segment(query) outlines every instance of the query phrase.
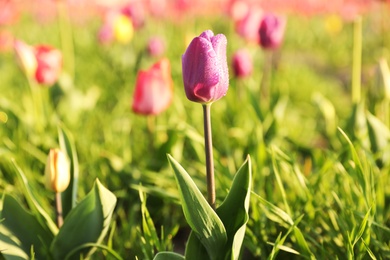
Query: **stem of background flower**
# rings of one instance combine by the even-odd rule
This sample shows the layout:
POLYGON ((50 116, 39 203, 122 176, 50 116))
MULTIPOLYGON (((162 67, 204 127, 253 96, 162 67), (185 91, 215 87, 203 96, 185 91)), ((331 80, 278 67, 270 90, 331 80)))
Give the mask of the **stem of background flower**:
POLYGON ((352 100, 353 104, 356 104, 360 102, 361 98, 361 67, 362 45, 362 19, 359 15, 354 21, 353 26, 353 51, 352 78, 352 100))
POLYGON ((62 205, 61 193, 60 192, 56 192, 55 195, 56 213, 57 225, 60 229, 63 224, 63 220, 62 205))
POLYGON ((262 77, 260 85, 260 100, 262 100, 262 103, 268 103, 269 100, 270 102, 271 92, 272 79, 273 61, 273 51, 265 51, 264 54, 265 55, 263 69, 262 77))
POLYGON ((73 37, 72 28, 69 16, 68 8, 65 1, 58 0, 57 2, 58 22, 62 49, 64 62, 64 69, 68 72, 72 79, 74 78, 74 54, 73 37))
POLYGON ((147 128, 149 140, 149 146, 150 152, 153 152, 154 146, 155 123, 156 117, 154 116, 146 116, 147 122, 147 128))
POLYGON ((43 107, 42 98, 39 87, 28 75, 27 77, 28 85, 29 85, 31 93, 33 110, 33 118, 34 126, 37 132, 39 133, 43 131, 44 127, 44 120, 45 120, 43 111, 43 107))
POLYGON ((214 172, 213 149, 212 143, 211 122, 211 117, 210 112, 211 104, 203 104, 204 126, 205 149, 206 161, 206 170, 208 201, 210 205, 214 210, 215 208, 216 195, 215 188, 214 172))

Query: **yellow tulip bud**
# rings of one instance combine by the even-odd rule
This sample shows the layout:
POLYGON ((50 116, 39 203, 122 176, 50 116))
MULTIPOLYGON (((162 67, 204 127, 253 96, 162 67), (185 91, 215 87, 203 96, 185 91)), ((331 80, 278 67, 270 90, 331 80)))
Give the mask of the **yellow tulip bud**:
POLYGON ((113 26, 114 30, 114 36, 117 41, 124 44, 130 42, 133 36, 134 30, 132 22, 127 16, 122 15, 118 15, 115 19, 113 26))
POLYGON ((70 163, 65 153, 58 149, 51 149, 49 153, 45 170, 45 184, 47 188, 56 192, 62 192, 68 187, 70 180, 70 163))

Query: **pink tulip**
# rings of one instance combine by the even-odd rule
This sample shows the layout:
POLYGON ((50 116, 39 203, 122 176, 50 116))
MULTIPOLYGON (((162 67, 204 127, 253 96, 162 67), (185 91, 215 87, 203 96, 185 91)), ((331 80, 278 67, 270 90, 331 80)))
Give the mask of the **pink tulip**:
POLYGON ((35 47, 35 54, 37 62, 37 68, 35 74, 35 78, 38 83, 45 85, 53 85, 57 81, 61 71, 62 67, 62 55, 60 51, 50 46, 44 45, 40 45, 35 47))
POLYGON ((121 13, 129 18, 132 22, 135 29, 139 29, 143 26, 145 22, 146 12, 144 4, 140 1, 134 1, 129 3, 121 8, 121 13))
POLYGON ((259 31, 260 41, 260 45, 265 49, 275 49, 279 47, 280 46, 284 36, 284 34, 286 23, 286 19, 283 17, 279 17, 273 14, 266 14, 263 18, 260 25, 259 31))
POLYGON ((163 54, 165 50, 165 46, 164 42, 161 38, 157 37, 153 37, 149 39, 148 43, 147 50, 150 56, 157 57, 163 54))
POLYGON ((183 79, 186 95, 189 100, 205 104, 213 102, 225 96, 227 92, 229 84, 229 78, 226 54, 227 38, 222 34, 214 35, 213 31, 207 30, 199 36, 194 38, 183 55, 182 60, 183 79))
POLYGON ((260 25, 263 15, 263 11, 259 8, 255 7, 251 8, 248 7, 248 8, 245 15, 241 14, 239 14, 243 17, 237 21, 236 22, 235 28, 237 33, 246 40, 250 42, 258 43, 259 41, 259 36, 258 32, 259 28, 259 23, 260 25))
POLYGON ((165 58, 155 64, 149 69, 145 71, 140 71, 137 76, 135 90, 133 98, 132 110, 136 113, 146 115, 156 115, 162 112, 167 109, 171 102, 173 97, 173 83, 170 72, 170 63, 168 59, 165 58))
POLYGON ((240 49, 234 53, 232 60, 232 65, 234 73, 236 77, 241 78, 248 76, 252 73, 253 67, 253 65, 251 57, 249 53, 244 49, 240 49))

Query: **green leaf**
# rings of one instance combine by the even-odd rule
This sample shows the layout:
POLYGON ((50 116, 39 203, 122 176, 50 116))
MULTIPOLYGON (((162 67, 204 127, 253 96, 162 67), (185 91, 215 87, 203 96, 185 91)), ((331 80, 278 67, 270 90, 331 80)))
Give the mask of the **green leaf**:
POLYGON ((359 228, 353 242, 352 246, 354 247, 356 243, 360 240, 363 235, 363 234, 366 229, 366 228, 368 221, 369 216, 370 218, 371 209, 371 207, 367 212, 359 227, 359 228))
POLYGON ((267 213, 267 217, 274 221, 283 225, 287 224, 289 225, 293 225, 294 223, 292 219, 289 214, 288 215, 285 211, 259 196, 259 195, 253 193, 260 202, 268 212, 267 213))
POLYGON ((389 146, 390 136, 390 132, 387 126, 378 119, 378 118, 371 114, 367 112, 366 119, 367 117, 367 123, 370 142, 372 151, 375 153, 383 153, 381 157, 380 158, 380 163, 383 163, 388 164, 390 161, 390 154, 388 150, 389 146))
POLYGON ((185 253, 185 259, 188 260, 197 260, 199 259, 206 260, 210 259, 209 254, 208 254, 206 249, 201 242, 194 232, 192 231, 189 236, 186 246, 185 253))
POLYGON ((94 251, 90 248, 88 248, 78 251, 76 255, 72 250, 87 243, 100 243, 106 234, 111 220, 112 214, 116 204, 116 196, 107 189, 96 179, 94 187, 78 205, 70 211, 57 235, 52 242, 50 249, 54 259, 80 259, 80 255, 86 256, 94 251), (73 253, 70 256, 69 252, 73 253))
POLYGON ((28 184, 28 181, 23 172, 18 166, 14 160, 12 159, 11 161, 16 173, 16 174, 22 185, 24 195, 28 204, 29 208, 36 217, 39 222, 40 222, 42 226, 46 227, 53 235, 57 234, 58 230, 58 228, 49 215, 40 205, 36 200, 33 195, 28 184))
POLYGON ((179 190, 184 215, 188 223, 194 232, 206 249, 211 259, 217 259, 223 252, 224 247, 227 240, 227 236, 225 228, 222 222, 214 210, 210 206, 189 175, 180 164, 169 155, 168 154, 168 159, 174 171, 179 190))
POLYGON ((154 260, 183 260, 185 259, 184 256, 181 255, 173 252, 159 252, 154 258, 154 260))
POLYGON ((245 234, 246 224, 249 218, 248 214, 250 198, 251 184, 251 161, 249 155, 246 160, 236 173, 230 190, 227 196, 221 205, 216 211, 224 225, 227 233, 228 241, 225 248, 226 255, 233 259, 238 259, 238 258, 245 234))
POLYGON ((3 198, 3 208, 1 212, 1 217, 3 220, 0 226, 0 247, 2 251, 1 254, 6 259, 28 259, 31 252, 31 248, 33 247, 35 251, 35 256, 39 259, 47 259, 50 244, 53 238, 53 234, 43 225, 37 220, 35 216, 23 208, 21 204, 13 197, 7 194, 3 198))
POLYGON ((70 183, 68 187, 65 191, 61 193, 63 209, 63 216, 66 217, 69 212, 76 206, 78 187, 78 180, 79 170, 78 159, 73 139, 70 133, 62 126, 58 128, 58 133, 60 146, 62 151, 66 152, 70 160, 70 164, 71 176, 70 183))

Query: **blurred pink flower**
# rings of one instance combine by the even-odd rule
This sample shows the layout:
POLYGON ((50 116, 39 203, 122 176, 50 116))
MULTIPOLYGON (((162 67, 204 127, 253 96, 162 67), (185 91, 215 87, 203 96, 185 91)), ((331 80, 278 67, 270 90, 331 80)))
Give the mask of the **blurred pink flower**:
POLYGON ((153 65, 150 69, 143 71, 139 71, 137 76, 135 89, 133 99, 132 110, 136 113, 146 115, 156 115, 164 111, 171 103, 173 96, 173 83, 171 75, 170 63, 168 59, 164 58, 158 62, 153 65))
POLYGON ((263 19, 262 19, 258 33, 259 33, 259 42, 261 46, 265 49, 274 49, 278 48, 281 44, 283 39, 286 23, 286 19, 283 17, 274 15, 270 13, 264 15, 263 19))
POLYGON ((247 50, 243 49, 241 49, 236 51, 233 55, 232 60, 232 64, 234 75, 239 78, 243 78, 250 75, 252 73, 253 67, 252 59, 250 55, 247 50))
POLYGON ((39 45, 34 47, 27 44, 19 40, 15 40, 14 44, 14 48, 17 60, 21 68, 26 75, 28 77, 33 79, 40 84, 49 86, 54 84, 58 80, 62 67, 62 55, 60 51, 50 46, 46 45, 39 45))
POLYGON ((146 12, 145 7, 143 3, 143 1, 133 1, 121 7, 121 13, 126 16, 130 18, 132 22, 135 29, 139 29, 140 28, 144 25, 146 16, 146 12))
POLYGON ((165 44, 163 40, 159 37, 153 37, 149 39, 147 47, 148 54, 154 57, 156 57, 160 56, 164 53, 165 49, 165 44))
POLYGON ((194 38, 191 42, 182 56, 182 71, 185 90, 187 98, 191 101, 205 104, 213 102, 221 98, 226 95, 229 85, 229 77, 226 53, 227 40, 224 34, 215 35, 211 30, 208 30, 203 32, 200 36, 194 38))
MULTIPOLYGON (((263 16, 263 11, 259 8, 254 7, 252 8, 248 8, 246 13, 240 20, 236 21, 235 27, 238 34, 246 40, 250 42, 258 43, 259 41, 259 36, 258 32, 260 23, 263 16)), ((242 15, 241 13, 240 16, 242 15)))
POLYGON ((16 21, 19 15, 17 9, 15 5, 15 2, 7 0, 0 0, 0 26, 3 25, 10 24, 16 21))
POLYGON ((59 76, 62 69, 62 55, 60 51, 50 46, 46 45, 40 45, 35 47, 35 54, 37 62, 37 68, 35 74, 35 78, 38 83, 49 86, 54 84, 58 79, 59 76))

